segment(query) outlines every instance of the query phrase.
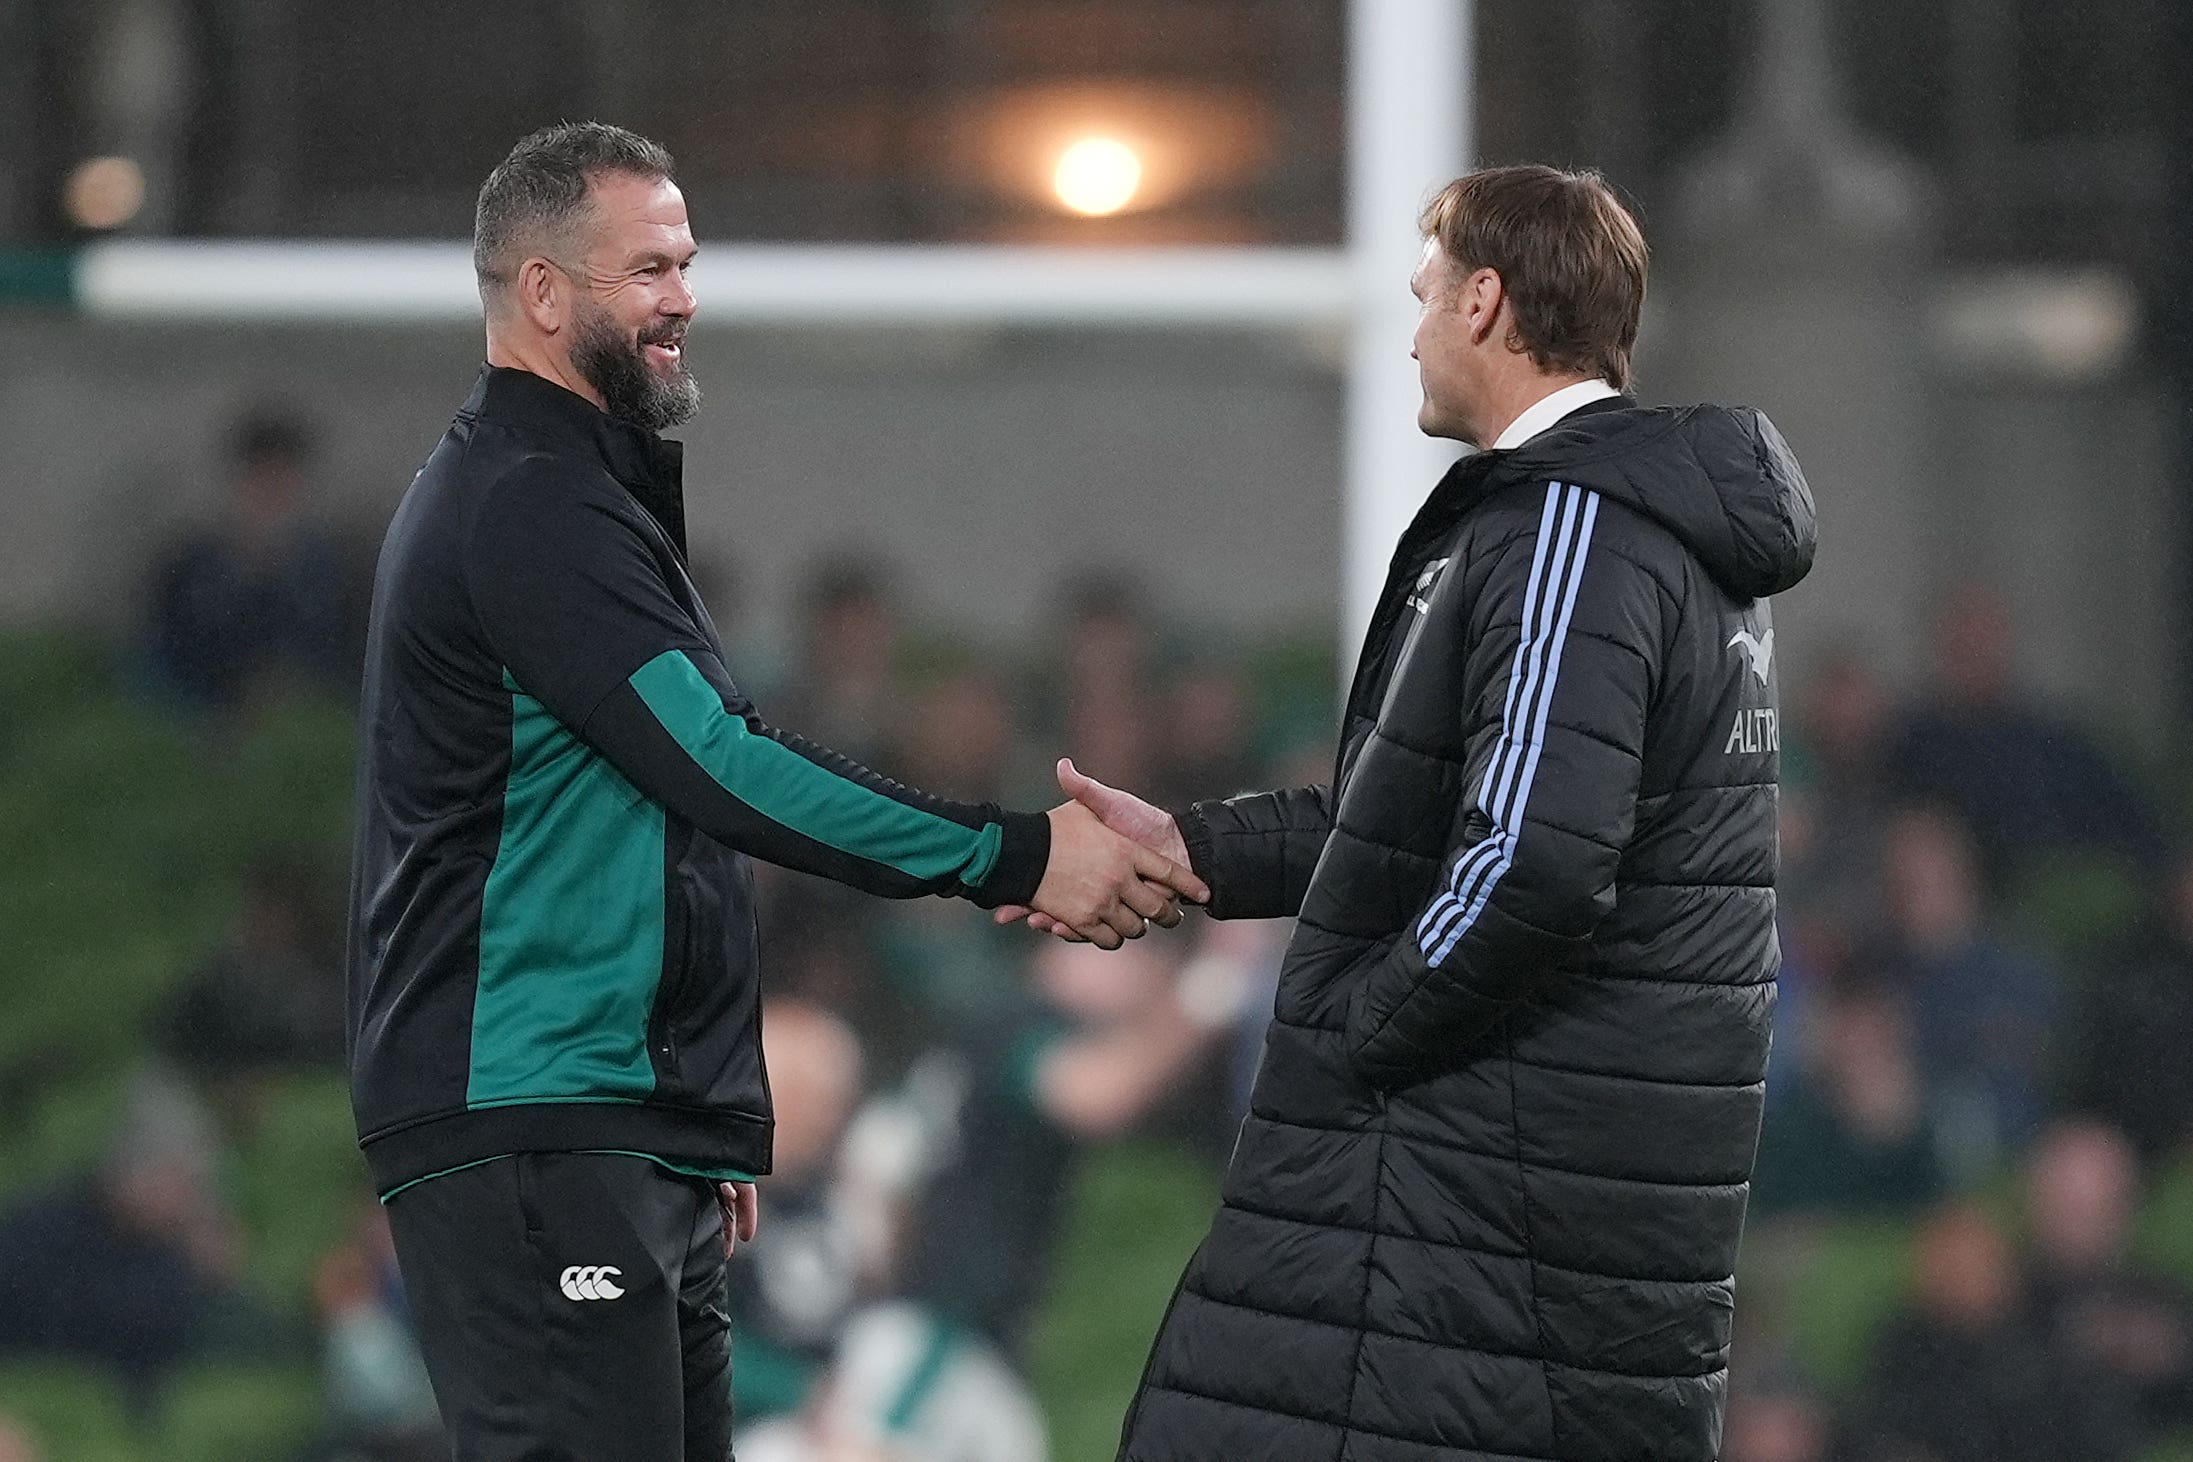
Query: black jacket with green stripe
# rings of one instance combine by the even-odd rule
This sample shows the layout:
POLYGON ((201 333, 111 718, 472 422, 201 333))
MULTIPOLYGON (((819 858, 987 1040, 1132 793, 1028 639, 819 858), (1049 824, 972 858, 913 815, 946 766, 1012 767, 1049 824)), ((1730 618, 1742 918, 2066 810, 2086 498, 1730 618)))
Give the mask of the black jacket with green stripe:
POLYGON ((751 855, 886 896, 961 895, 985 906, 1030 899, 1049 855, 1045 818, 929 797, 763 722, 727 673, 716 632, 685 568, 680 446, 615 419, 541 376, 490 367, 401 501, 379 558, 365 671, 348 956, 350 1060, 360 1139, 381 1192, 433 1172, 511 1151, 613 1148, 646 1152, 696 1167, 768 1171, 772 1118, 760 1044, 751 855))

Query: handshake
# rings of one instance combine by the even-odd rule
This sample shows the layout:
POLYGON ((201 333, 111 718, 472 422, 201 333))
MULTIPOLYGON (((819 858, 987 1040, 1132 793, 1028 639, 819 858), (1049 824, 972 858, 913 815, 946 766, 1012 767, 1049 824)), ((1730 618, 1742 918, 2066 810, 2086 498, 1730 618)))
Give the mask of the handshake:
POLYGON ((1057 770, 1060 786, 1071 799, 1050 810, 1051 846, 1046 870, 1030 906, 1007 906, 995 910, 996 923, 1007 924, 1026 918, 1031 928, 1073 942, 1090 942, 1108 951, 1144 934, 1151 922, 1170 929, 1182 922, 1181 900, 1207 904, 1211 890, 1193 873, 1184 840, 1174 816, 1140 799, 1082 775, 1069 759, 1060 760, 1057 770))

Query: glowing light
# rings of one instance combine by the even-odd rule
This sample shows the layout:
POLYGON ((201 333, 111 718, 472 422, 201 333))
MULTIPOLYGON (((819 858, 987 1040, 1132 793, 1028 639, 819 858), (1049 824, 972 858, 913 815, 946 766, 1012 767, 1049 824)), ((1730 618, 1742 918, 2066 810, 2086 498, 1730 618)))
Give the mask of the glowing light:
POLYGON ((126 224, 138 213, 145 200, 145 180, 142 170, 134 160, 114 155, 86 159, 72 171, 65 189, 65 205, 69 218, 78 226, 88 230, 111 230, 126 224))
POLYGON ((1053 174, 1053 187, 1059 201, 1070 210, 1090 217, 1118 213, 1134 199, 1143 178, 1143 164, 1135 150, 1117 138, 1098 136, 1077 140, 1060 155, 1053 174))

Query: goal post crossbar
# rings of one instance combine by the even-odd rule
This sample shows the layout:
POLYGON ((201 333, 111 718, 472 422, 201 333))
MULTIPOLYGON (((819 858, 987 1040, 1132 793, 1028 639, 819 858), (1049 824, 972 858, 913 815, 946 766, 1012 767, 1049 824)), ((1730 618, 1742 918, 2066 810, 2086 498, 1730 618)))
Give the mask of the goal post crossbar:
MULTIPOLYGON (((1287 328, 1344 326, 1354 311, 1347 254, 1336 248, 1183 248, 1104 250, 983 245, 723 245, 706 249, 693 265, 701 308, 695 322, 770 325, 1028 325, 1287 328)), ((79 310, 96 318, 259 322, 423 323, 477 319, 479 308, 468 245, 452 242, 126 240, 95 243, 76 254, 72 292, 79 310)))

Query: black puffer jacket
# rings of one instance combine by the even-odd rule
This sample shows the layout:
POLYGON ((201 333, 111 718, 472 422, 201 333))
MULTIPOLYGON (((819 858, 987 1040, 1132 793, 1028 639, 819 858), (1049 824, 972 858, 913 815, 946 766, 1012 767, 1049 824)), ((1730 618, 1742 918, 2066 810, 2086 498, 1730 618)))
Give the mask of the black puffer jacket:
POLYGON ((1795 461, 1769 421, 1746 409, 1643 409, 1618 399, 1578 413, 1522 448, 1466 458, 1442 481, 1400 543, 1351 694, 1335 785, 1200 804, 1183 826, 1221 917, 1299 916, 1257 1085, 1214 1222, 1164 1323, 1122 1441, 1125 1462, 1701 1462, 1719 1452, 1736 1254, 1759 1127, 1778 956, 1774 920, 1778 727, 1768 595, 1799 582, 1813 557, 1812 501, 1795 461))

